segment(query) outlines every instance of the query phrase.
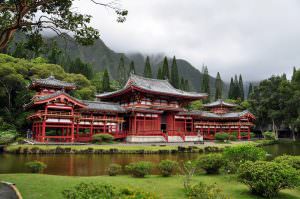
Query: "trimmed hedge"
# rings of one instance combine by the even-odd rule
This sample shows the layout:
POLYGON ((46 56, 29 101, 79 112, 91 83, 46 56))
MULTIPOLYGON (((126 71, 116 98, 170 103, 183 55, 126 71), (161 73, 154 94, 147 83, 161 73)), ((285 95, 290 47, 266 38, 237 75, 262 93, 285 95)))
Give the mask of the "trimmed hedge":
POLYGON ((125 167, 126 171, 134 177, 137 177, 142 178, 149 174, 150 174, 152 167, 153 167, 151 162, 143 161, 139 161, 141 162, 131 163, 125 167))
POLYGON ((107 172, 109 176, 115 176, 121 173, 122 167, 121 165, 113 163, 112 165, 111 163, 107 169, 107 172))
POLYGON ((112 135, 108 134, 94 134, 92 137, 93 144, 94 143, 108 142, 112 142, 114 139, 114 137, 112 135))
POLYGON ((274 162, 281 163, 289 165, 298 170, 300 170, 300 156, 284 155, 280 156, 279 156, 274 159, 274 162))
POLYGON ((238 172, 238 177, 239 181, 248 186, 251 192, 254 194, 270 198, 276 196, 281 189, 289 189, 294 188, 299 185, 299 180, 300 180, 298 171, 292 167, 288 165, 274 162, 260 161, 255 162, 247 161, 239 167, 238 172))
POLYGON ((225 162, 223 156, 220 154, 209 154, 207 155, 203 155, 199 157, 196 161, 197 168, 200 168, 206 171, 207 174, 213 174, 218 173, 220 168, 223 166, 225 162))
POLYGON ((159 163, 158 167, 162 176, 164 177, 168 177, 172 175, 173 172, 177 169, 178 165, 178 163, 174 161, 170 160, 163 160, 159 163))
POLYGON ((28 161, 25 165, 30 169, 32 173, 38 173, 42 172, 46 167, 47 169, 47 165, 45 163, 35 160, 36 161, 29 162, 28 161))

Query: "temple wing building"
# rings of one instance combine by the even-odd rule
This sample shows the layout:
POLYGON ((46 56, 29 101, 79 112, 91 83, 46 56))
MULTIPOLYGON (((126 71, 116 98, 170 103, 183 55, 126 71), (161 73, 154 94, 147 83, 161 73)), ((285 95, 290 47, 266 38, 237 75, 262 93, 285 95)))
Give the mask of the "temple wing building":
POLYGON ((201 100, 207 97, 206 93, 187 92, 175 88, 166 80, 160 80, 142 77, 134 74, 131 74, 126 84, 122 89, 115 91, 96 95, 97 101, 86 101, 77 99, 71 96, 70 92, 76 88, 76 85, 58 80, 51 76, 45 79, 34 80, 29 87, 37 93, 25 107, 34 111, 28 118, 32 123, 33 138, 38 142, 87 142, 91 141, 94 134, 105 133, 113 135, 117 139, 122 139, 128 142, 177 142, 200 141, 203 137, 206 139, 214 139, 214 135, 219 132, 237 133, 239 139, 245 138, 250 139, 250 129, 253 125, 255 118, 250 112, 246 111, 238 112, 232 110, 237 106, 220 100, 203 106, 206 110, 189 111, 185 108, 193 101, 197 100, 201 100))

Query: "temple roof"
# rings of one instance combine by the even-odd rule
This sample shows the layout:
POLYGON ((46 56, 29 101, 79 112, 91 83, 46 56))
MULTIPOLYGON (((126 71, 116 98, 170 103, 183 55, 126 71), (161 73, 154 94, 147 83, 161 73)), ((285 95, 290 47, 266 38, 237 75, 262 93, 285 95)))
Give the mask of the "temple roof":
POLYGON ((71 83, 63 81, 57 79, 56 80, 54 76, 49 76, 48 78, 42 79, 33 80, 31 84, 30 83, 29 88, 33 89, 37 87, 44 87, 49 88, 47 87, 54 88, 63 89, 67 90, 71 90, 76 88, 76 85, 73 83, 71 83))
POLYGON ((252 113, 247 110, 245 110, 241 112, 233 112, 221 114, 217 114, 210 112, 206 111, 202 111, 198 110, 197 111, 183 112, 179 113, 179 115, 185 115, 198 116, 202 118, 209 118, 224 119, 228 119, 239 118, 244 116, 248 114, 254 115, 252 113))
POLYGON ((223 107, 234 107, 238 106, 236 104, 228 103, 222 100, 223 99, 218 99, 217 101, 206 104, 203 105, 203 107, 209 108, 222 106, 223 107))
POLYGON ((122 94, 128 90, 129 89, 134 89, 150 93, 159 94, 163 94, 167 95, 180 97, 197 99, 201 99, 207 97, 207 94, 205 93, 188 92, 180 90, 175 88, 170 84, 168 80, 161 80, 149 78, 142 77, 134 74, 131 74, 125 86, 120 90, 112 92, 104 93, 96 95, 96 97, 101 98, 108 98, 116 96, 122 94))
POLYGON ((118 104, 114 103, 106 102, 92 101, 82 100, 83 103, 86 105, 88 105, 80 110, 84 110, 99 111, 117 112, 122 113, 124 113, 126 110, 118 104))
POLYGON ((54 99, 62 95, 76 103, 80 105, 81 106, 85 106, 85 104, 79 100, 62 91, 57 91, 51 94, 46 95, 36 96, 33 98, 32 99, 29 103, 24 105, 24 108, 29 108, 33 106, 33 105, 46 103, 47 102, 52 99, 54 99))

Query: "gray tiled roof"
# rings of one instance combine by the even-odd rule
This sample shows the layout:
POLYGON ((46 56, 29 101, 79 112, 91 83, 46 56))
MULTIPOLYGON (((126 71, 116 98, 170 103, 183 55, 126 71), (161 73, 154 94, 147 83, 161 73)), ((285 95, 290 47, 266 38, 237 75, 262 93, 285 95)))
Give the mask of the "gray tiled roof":
POLYGON ((221 99, 218 99, 217 101, 202 105, 205 107, 214 107, 218 106, 231 107, 235 107, 238 105, 234 104, 225 102, 221 99))
POLYGON ((62 91, 57 91, 53 93, 48 95, 35 96, 29 103, 24 105, 23 107, 26 108, 28 108, 35 104, 35 103, 56 97, 62 94, 70 98, 75 101, 80 102, 81 102, 81 101, 77 99, 62 91))
POLYGON ((92 110, 107 111, 118 112, 122 113, 125 112, 125 109, 118 104, 114 103, 107 102, 91 101, 82 100, 83 103, 87 105, 88 106, 81 109, 84 110, 92 110))
POLYGON ((117 91, 106 93, 98 94, 97 97, 103 97, 110 96, 117 93, 121 92, 132 86, 135 86, 143 90, 164 94, 165 94, 184 97, 201 98, 205 97, 208 95, 205 93, 187 92, 175 88, 170 84, 168 80, 161 80, 149 78, 142 77, 134 74, 131 74, 126 84, 123 89, 117 91))
POLYGON ((57 79, 56 80, 54 76, 49 76, 48 78, 42 79, 33 80, 30 86, 28 87, 35 87, 36 85, 41 86, 46 86, 58 88, 65 89, 69 89, 76 88, 76 85, 73 83, 71 83, 63 81, 57 79))
POLYGON ((205 111, 198 111, 182 112, 178 114, 181 115, 188 115, 197 116, 205 118, 211 118, 224 119, 235 118, 239 118, 243 116, 248 113, 252 114, 247 110, 244 111, 240 112, 233 112, 222 114, 216 114, 211 112, 205 111))

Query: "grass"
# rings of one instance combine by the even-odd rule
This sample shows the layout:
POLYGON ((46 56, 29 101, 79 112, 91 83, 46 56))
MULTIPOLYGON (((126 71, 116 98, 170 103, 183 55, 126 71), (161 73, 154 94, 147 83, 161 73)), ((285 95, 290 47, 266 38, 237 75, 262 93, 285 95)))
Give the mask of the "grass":
MULTIPOLYGON (((25 199, 43 199, 54 198, 59 199, 63 197, 61 193, 64 189, 72 187, 80 182, 109 183, 115 186, 130 187, 136 187, 140 189, 158 194, 162 199, 180 199, 184 198, 183 185, 183 177, 181 176, 166 177, 154 176, 150 176, 143 179, 139 178, 133 178, 129 176, 117 176, 113 177, 107 176, 81 177, 60 176, 37 174, 0 174, 0 180, 14 182, 25 199)), ((201 175, 193 178, 193 182, 196 183, 200 181, 207 183, 217 183, 219 187, 223 189, 225 194, 231 198, 241 199, 260 198, 252 195, 248 192, 248 188, 244 185, 236 181, 235 176, 225 175, 201 175)), ((279 193, 278 199, 293 199, 300 198, 300 188, 293 190, 284 190, 279 193)))

